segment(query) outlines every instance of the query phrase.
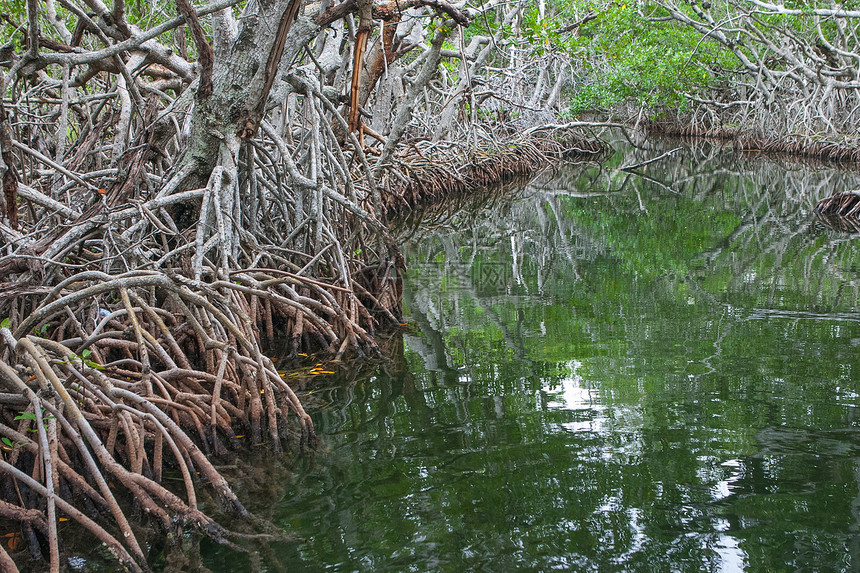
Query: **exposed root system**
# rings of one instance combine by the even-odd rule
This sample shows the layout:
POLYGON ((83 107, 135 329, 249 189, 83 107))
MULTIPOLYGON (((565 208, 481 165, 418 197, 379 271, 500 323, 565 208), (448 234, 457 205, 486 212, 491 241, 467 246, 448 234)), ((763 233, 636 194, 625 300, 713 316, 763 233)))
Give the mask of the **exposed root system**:
MULTIPOLYGON (((0 83, 0 468, 0 516, 20 525, 22 543, 7 547, 15 561, 33 560, 58 573, 69 555, 57 524, 67 520, 103 545, 129 571, 147 570, 160 546, 175 551, 176 543, 149 543, 147 529, 173 542, 187 528, 239 549, 249 537, 270 535, 268 526, 249 514, 207 456, 253 446, 276 452, 315 444, 312 421, 264 351, 276 337, 286 342, 288 356, 317 352, 337 359, 379 354, 375 332, 400 321, 402 256, 386 225, 386 215, 497 183, 571 153, 596 155, 604 146, 559 128, 533 128, 553 119, 569 76, 565 62, 553 55, 531 60, 521 47, 503 43, 503 34, 521 17, 526 4, 494 4, 465 11, 443 0, 410 0, 404 3, 339 2, 332 5, 272 0, 260 19, 257 4, 220 0, 196 7, 184 0, 143 19, 122 7, 87 2, 93 13, 64 1, 58 18, 52 2, 29 2, 5 21, 18 39, 6 45, 0 83), (456 29, 486 10, 502 25, 493 35, 459 46, 460 79, 438 74, 450 40, 465 37, 456 29), (214 521, 202 496, 213 497, 249 531, 229 531, 214 521), (347 16, 358 15, 357 42, 343 41, 347 16), (531 136, 500 143, 499 133, 528 129, 531 136), (533 95, 517 87, 536 70, 539 80, 533 95), (406 137, 438 142, 403 145, 406 137), (397 25, 404 10, 411 10, 408 25, 397 25), (378 37, 370 24, 386 22, 378 37)), ((15 564, 0 546, 0 569, 13 572, 15 564)))
MULTIPOLYGON (((198 509, 200 479, 225 510, 251 517, 206 455, 225 452, 225 442, 235 449, 262 442, 277 453, 291 430, 287 418, 295 416, 301 437, 293 443, 312 444, 315 440, 313 424, 295 394, 280 377, 271 360, 262 353, 257 324, 271 321, 270 304, 281 308, 283 315, 300 313, 302 304, 287 294, 296 281, 291 277, 266 278, 264 273, 242 273, 234 283, 204 285, 158 273, 134 272, 113 276, 91 271, 58 284, 46 298, 39 295, 4 297, 2 306, 13 312, 17 329, 1 328, 5 350, 0 359, 0 379, 9 393, 0 395, 0 431, 5 456, 0 465, 6 476, 0 515, 10 519, 23 519, 47 536, 50 553, 57 552, 56 519, 58 511, 91 533, 130 571, 145 570, 147 560, 137 535, 114 493, 115 483, 124 487, 155 526, 172 538, 188 525, 229 546, 249 536, 224 529, 198 509), (161 485, 165 472, 180 474, 183 493, 177 494, 161 485), (47 514, 21 508, 44 505, 47 514)), ((322 339, 333 336, 323 324, 309 323, 322 339)), ((41 550, 37 543, 29 549, 38 556, 41 550)))
POLYGON ((545 133, 543 137, 532 136, 514 139, 469 153, 470 160, 465 163, 456 161, 456 157, 464 155, 460 146, 449 143, 445 145, 419 144, 412 145, 399 159, 404 164, 409 175, 408 179, 388 177, 382 196, 384 206, 389 215, 411 209, 419 205, 434 204, 442 199, 505 182, 516 176, 531 173, 553 161, 572 157, 597 156, 607 149, 600 140, 568 135, 563 138, 547 137, 545 133))
POLYGON ((819 220, 826 225, 843 232, 860 233, 860 190, 850 190, 836 193, 818 202, 814 210, 819 220))
POLYGON ((697 138, 707 138, 728 141, 734 149, 741 151, 757 151, 769 153, 784 153, 827 161, 856 162, 860 161, 860 149, 857 145, 799 136, 772 138, 758 136, 747 131, 725 126, 703 127, 695 125, 684 126, 674 123, 653 122, 647 126, 648 132, 662 135, 697 138))
POLYGON ((816 217, 823 225, 840 232, 855 235, 860 235, 860 219, 856 218, 847 218, 836 216, 828 216, 818 212, 816 212, 816 217))

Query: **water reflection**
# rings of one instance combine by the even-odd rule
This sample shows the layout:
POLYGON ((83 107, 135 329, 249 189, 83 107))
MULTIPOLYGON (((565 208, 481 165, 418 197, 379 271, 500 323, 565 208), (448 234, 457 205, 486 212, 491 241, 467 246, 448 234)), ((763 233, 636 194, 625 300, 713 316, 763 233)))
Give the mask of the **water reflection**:
POLYGON ((313 413, 324 446, 292 475, 282 500, 271 507, 271 518, 307 542, 272 546, 273 553, 292 570, 433 571, 487 570, 692 571, 857 570, 860 566, 860 432, 857 377, 860 330, 860 264, 853 237, 824 228, 809 214, 817 200, 840 188, 858 188, 859 175, 820 166, 738 155, 701 143, 632 174, 617 168, 653 158, 678 144, 648 142, 640 149, 626 148, 604 165, 571 165, 543 174, 516 194, 518 199, 476 212, 439 208, 403 230, 410 272, 403 291, 410 323, 395 359, 369 379, 322 389, 332 404, 313 413))

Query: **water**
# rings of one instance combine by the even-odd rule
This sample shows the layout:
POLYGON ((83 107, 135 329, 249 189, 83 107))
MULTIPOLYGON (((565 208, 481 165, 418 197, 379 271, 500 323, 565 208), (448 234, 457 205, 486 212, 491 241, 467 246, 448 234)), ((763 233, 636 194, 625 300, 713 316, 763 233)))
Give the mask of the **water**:
MULTIPOLYGON (((860 260, 855 237, 826 229, 810 213, 817 200, 837 190, 860 187, 859 174, 778 159, 742 156, 704 144, 647 143, 643 150, 624 145, 605 165, 568 165, 539 177, 509 201, 496 200, 481 210, 425 213, 423 224, 403 232, 410 272, 404 288, 408 324, 402 337, 391 340, 392 362, 359 379, 316 380, 307 397, 322 444, 263 494, 245 490, 256 510, 304 541, 272 544, 257 559, 262 570, 411 571, 860 571, 860 260), (639 170, 648 178, 613 169, 654 157, 679 144, 679 153, 639 170)), ((210 546, 205 558, 212 571, 249 570, 248 558, 210 546)))

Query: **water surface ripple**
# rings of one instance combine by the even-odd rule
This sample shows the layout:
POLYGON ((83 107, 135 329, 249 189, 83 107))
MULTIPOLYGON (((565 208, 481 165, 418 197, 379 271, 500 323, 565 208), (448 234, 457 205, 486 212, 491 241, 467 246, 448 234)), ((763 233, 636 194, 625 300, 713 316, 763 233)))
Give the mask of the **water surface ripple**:
MULTIPOLYGON (((403 231, 409 274, 404 287, 408 326, 395 346, 393 362, 355 382, 316 381, 315 395, 324 397, 313 413, 321 448, 294 468, 277 499, 260 501, 271 520, 305 541, 272 545, 264 570, 277 561, 292 571, 853 571, 860 570, 860 402, 858 390, 860 331, 860 258, 855 237, 826 229, 810 213, 817 200, 838 190, 860 187, 859 174, 782 159, 742 156, 701 142, 632 175, 616 168, 658 156, 678 143, 647 142, 642 149, 622 148, 605 164, 566 165, 541 175, 509 201, 495 201, 482 210, 457 209, 427 212, 421 224, 403 231)), ((241 570, 248 560, 213 547, 206 564, 214 571, 241 570)))

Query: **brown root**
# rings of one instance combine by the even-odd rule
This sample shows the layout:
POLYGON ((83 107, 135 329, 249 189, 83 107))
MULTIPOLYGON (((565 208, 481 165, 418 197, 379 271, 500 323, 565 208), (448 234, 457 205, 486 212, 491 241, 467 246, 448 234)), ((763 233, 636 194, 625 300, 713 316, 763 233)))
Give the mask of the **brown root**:
POLYGON ((223 451, 223 443, 242 443, 238 437, 248 435, 248 442, 280 452, 286 440, 299 447, 312 447, 316 440, 312 422, 296 395, 263 352, 260 334, 267 322, 302 317, 302 328, 329 349, 369 346, 372 337, 359 325, 342 288, 286 272, 256 269, 234 273, 232 281, 197 282, 152 272, 135 272, 114 276, 88 271, 62 283, 46 296, 40 288, 5 301, 2 312, 17 319, 1 329, 0 377, 0 429, 5 449, 13 454, 0 468, 12 497, 0 501, 0 514, 38 515, 33 524, 56 547, 56 530, 50 527, 53 507, 91 532, 130 570, 147 569, 143 540, 138 540, 112 490, 119 486, 128 491, 156 527, 171 536, 188 526, 233 547, 244 537, 221 526, 197 508, 198 489, 210 489, 225 511, 251 517, 204 452, 223 451), (165 466, 176 468, 183 477, 183 497, 165 488, 161 482, 165 466), (251 296, 268 301, 275 318, 251 311, 251 296), (95 522, 75 507, 83 503, 103 509, 95 522), (48 475, 47 484, 34 479, 32 475, 48 475), (74 500, 60 494, 75 491, 74 500))
POLYGON ((469 162, 458 162, 456 158, 464 153, 458 145, 441 146, 425 146, 433 149, 419 149, 418 144, 413 145, 397 158, 402 171, 408 172, 409 177, 388 177, 383 200, 388 216, 423 205, 449 200, 453 197, 510 181, 517 176, 531 173, 561 158, 582 157, 595 157, 605 152, 606 147, 598 140, 569 133, 557 138, 554 134, 540 137, 533 135, 513 139, 481 149, 471 149, 469 162))
POLYGON ((852 162, 860 162, 860 148, 855 144, 817 138, 799 136, 777 137, 765 137, 750 131, 722 125, 701 126, 696 124, 684 125, 674 122, 652 122, 646 126, 649 133, 686 138, 700 138, 713 139, 730 142, 732 148, 741 151, 772 153, 784 153, 802 157, 827 161, 852 162))

